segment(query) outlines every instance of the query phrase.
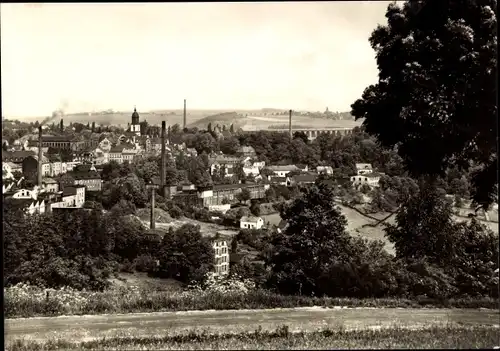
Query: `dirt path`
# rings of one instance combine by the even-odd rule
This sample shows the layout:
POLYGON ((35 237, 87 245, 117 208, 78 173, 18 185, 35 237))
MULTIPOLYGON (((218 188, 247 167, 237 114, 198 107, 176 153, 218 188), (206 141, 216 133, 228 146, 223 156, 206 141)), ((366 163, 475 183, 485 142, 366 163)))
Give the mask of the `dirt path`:
POLYGON ((487 310, 432 309, 398 309, 394 308, 378 309, 361 308, 357 309, 340 308, 329 309, 314 307, 308 308, 255 310, 168 312, 89 316, 49 317, 5 320, 5 340, 9 342, 22 338, 41 341, 51 338, 62 338, 76 342, 106 337, 141 337, 177 334, 195 330, 214 332, 233 332, 254 331, 260 326, 265 330, 273 330, 282 325, 288 325, 291 330, 309 331, 343 326, 348 329, 369 328, 379 328, 395 326, 406 327, 416 327, 457 323, 468 325, 499 325, 499 311, 487 310))

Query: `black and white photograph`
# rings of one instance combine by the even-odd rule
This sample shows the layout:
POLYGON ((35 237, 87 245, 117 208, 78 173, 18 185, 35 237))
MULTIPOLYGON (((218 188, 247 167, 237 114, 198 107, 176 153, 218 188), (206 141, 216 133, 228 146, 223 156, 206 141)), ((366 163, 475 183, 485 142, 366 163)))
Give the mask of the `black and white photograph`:
POLYGON ((472 349, 500 349, 498 181, 497 0, 408 0, 400 1, 168 2, 148 3, 4 3, 0 4, 4 348, 11 351, 71 350, 472 349))

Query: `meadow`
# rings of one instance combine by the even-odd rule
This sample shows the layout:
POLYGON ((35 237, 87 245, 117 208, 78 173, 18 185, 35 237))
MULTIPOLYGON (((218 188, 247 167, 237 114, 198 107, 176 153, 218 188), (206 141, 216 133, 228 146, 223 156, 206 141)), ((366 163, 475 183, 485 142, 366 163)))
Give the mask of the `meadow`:
POLYGON ((42 342, 27 340, 16 340, 6 344, 6 350, 19 351, 67 349, 65 350, 88 350, 92 349, 107 350, 196 350, 219 349, 263 350, 274 349, 408 349, 429 349, 442 348, 446 349, 491 348, 499 344, 498 333, 498 328, 482 326, 469 327, 451 324, 445 327, 431 327, 417 330, 398 328, 357 330, 329 329, 320 330, 316 332, 291 332, 286 325, 270 332, 257 329, 254 333, 224 334, 212 334, 201 332, 193 332, 182 335, 168 335, 168 330, 162 335, 141 338, 128 336, 113 338, 106 338, 82 342, 74 342, 64 339, 53 339, 42 342))
POLYGON ((269 291, 255 288, 250 281, 241 281, 236 277, 221 284, 215 282, 202 289, 198 287, 182 290, 174 284, 169 287, 166 283, 160 291, 151 289, 154 285, 140 285, 116 284, 110 289, 101 292, 93 291, 80 291, 69 288, 53 289, 45 289, 25 284, 4 288, 4 317, 11 318, 45 316, 98 314, 109 313, 121 313, 198 310, 228 310, 282 308, 321 306, 326 307, 342 306, 349 307, 374 307, 419 308, 428 307, 485 308, 498 309, 498 299, 488 298, 467 298, 443 300, 425 298, 409 299, 401 298, 369 299, 289 296, 276 294, 269 291))

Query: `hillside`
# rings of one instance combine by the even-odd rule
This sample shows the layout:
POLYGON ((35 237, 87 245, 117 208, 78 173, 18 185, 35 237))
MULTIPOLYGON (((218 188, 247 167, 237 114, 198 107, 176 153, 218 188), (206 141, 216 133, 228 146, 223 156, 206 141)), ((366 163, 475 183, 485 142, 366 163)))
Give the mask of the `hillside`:
MULTIPOLYGON (((217 125, 229 125, 233 124, 237 128, 241 128, 248 131, 255 130, 264 130, 280 128, 288 128, 289 118, 287 114, 283 115, 277 114, 260 110, 238 110, 230 112, 213 110, 191 110, 187 109, 187 126, 202 129, 206 129, 208 124, 217 125)), ((132 111, 114 111, 104 112, 64 114, 63 118, 66 125, 70 123, 81 123, 85 124, 94 122, 98 125, 120 125, 125 128, 131 120, 132 111)), ((305 126, 311 128, 334 127, 346 127, 351 128, 361 125, 361 121, 355 121, 351 119, 335 120, 312 114, 307 116, 298 114, 292 116, 292 127, 301 128, 305 126)), ((166 121, 167 125, 171 125, 178 124, 182 126, 183 120, 183 111, 178 109, 176 110, 163 110, 143 112, 138 110, 141 122, 145 120, 151 125, 161 125, 161 121, 166 121)), ((8 118, 11 119, 18 119, 28 123, 32 122, 45 120, 47 117, 29 117, 24 118, 8 118)), ((58 116, 53 119, 49 119, 47 123, 58 123, 62 117, 58 116)))
POLYGON ((219 124, 220 126, 225 125, 229 127, 232 123, 235 128, 239 128, 245 125, 246 120, 244 116, 236 112, 224 112, 202 118, 192 123, 187 126, 191 128, 196 127, 200 129, 207 129, 208 124, 211 123, 214 127, 219 124))

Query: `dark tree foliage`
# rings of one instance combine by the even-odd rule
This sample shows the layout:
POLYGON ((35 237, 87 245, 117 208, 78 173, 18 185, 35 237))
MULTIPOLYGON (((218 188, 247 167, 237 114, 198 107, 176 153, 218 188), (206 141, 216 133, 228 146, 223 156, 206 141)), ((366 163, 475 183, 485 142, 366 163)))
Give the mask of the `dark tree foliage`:
POLYGON ((214 254, 212 246, 209 240, 201 235, 199 227, 191 224, 186 224, 174 231, 172 230, 165 235, 161 244, 159 256, 160 264, 158 275, 162 277, 171 277, 183 282, 188 283, 194 280, 201 281, 206 273, 212 269, 214 258, 214 254))
POLYGON ((356 119, 365 118, 363 125, 367 132, 375 136, 385 146, 391 148, 396 146, 410 173, 415 176, 426 175, 443 175, 446 168, 453 165, 472 172, 472 199, 484 208, 495 200, 497 180, 497 22, 496 18, 497 4, 495 0, 477 0, 473 1, 406 1, 402 7, 390 3, 386 13, 389 25, 376 27, 370 38, 370 43, 376 54, 379 71, 379 82, 366 88, 361 98, 352 105, 352 114, 356 119))
POLYGON ((272 272, 269 283, 280 291, 289 294, 295 294, 299 293, 310 294, 318 292, 317 281, 324 273, 326 269, 337 261, 342 262, 348 261, 352 247, 349 234, 345 230, 347 221, 334 202, 331 190, 321 183, 306 190, 303 196, 281 207, 280 212, 281 217, 289 224, 284 232, 274 234, 271 241, 273 247, 267 263, 272 272))

